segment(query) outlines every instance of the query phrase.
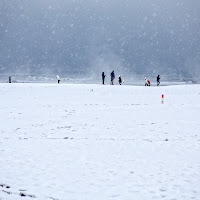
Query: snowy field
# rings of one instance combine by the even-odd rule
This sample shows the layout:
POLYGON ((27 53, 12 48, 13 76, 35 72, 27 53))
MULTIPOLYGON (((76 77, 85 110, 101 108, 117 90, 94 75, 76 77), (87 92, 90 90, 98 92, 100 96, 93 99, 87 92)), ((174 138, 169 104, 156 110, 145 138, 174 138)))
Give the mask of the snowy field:
POLYGON ((179 200, 200 199, 200 85, 188 85, 156 87, 106 85, 40 84, 0 84, 0 200, 36 199, 53 200, 152 200, 156 199, 173 200, 179 200), (161 103, 161 94, 164 94, 164 104, 161 103))

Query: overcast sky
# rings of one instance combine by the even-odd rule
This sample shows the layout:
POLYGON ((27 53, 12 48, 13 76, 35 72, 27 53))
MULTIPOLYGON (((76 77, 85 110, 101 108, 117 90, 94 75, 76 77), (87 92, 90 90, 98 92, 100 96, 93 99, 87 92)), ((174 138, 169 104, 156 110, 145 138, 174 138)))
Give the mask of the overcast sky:
POLYGON ((42 73, 98 73, 115 69, 123 73, 135 73, 141 74, 149 73, 156 74, 169 73, 174 73, 187 76, 189 73, 196 77, 200 70, 200 0, 28 0, 0 0, 0 73, 5 73, 9 72, 37 74, 42 73))

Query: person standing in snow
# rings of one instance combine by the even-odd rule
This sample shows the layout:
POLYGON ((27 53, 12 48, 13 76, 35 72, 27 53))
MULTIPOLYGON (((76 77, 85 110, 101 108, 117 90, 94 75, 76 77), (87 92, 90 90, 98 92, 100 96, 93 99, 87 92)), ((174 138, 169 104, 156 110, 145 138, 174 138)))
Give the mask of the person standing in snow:
POLYGON ((57 74, 58 85, 60 82, 60 78, 57 74))
POLYGON ((145 86, 148 86, 148 80, 146 76, 145 79, 145 86))
POLYGON ((122 79, 120 74, 119 79, 119 83, 121 86, 122 82, 122 79))
POLYGON ((111 73, 111 85, 114 85, 114 80, 115 78, 114 69, 111 73))
POLYGON ((103 86, 104 84, 104 83, 106 75, 105 76, 104 72, 102 72, 102 76, 103 86))
POLYGON ((157 86, 161 85, 160 84, 160 75, 158 75, 157 78, 157 86))

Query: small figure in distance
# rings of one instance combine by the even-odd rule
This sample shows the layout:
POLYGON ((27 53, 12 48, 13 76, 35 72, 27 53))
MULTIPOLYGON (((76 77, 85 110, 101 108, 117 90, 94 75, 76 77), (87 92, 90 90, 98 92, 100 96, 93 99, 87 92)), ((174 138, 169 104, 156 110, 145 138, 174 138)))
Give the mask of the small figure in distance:
POLYGON ((148 86, 150 86, 150 80, 148 80, 148 86))
POLYGON ((106 75, 105 76, 104 72, 102 72, 102 81, 104 86, 105 82, 104 84, 105 79, 106 75))
POLYGON ((119 79, 119 85, 122 85, 122 79, 120 74, 119 79))
POLYGON ((57 74, 58 85, 60 82, 60 78, 57 74))
POLYGON ((115 78, 114 69, 111 73, 111 85, 114 85, 114 80, 115 78))
POLYGON ((146 76, 145 79, 145 86, 148 86, 148 80, 146 76))
POLYGON ((147 77, 145 77, 145 86, 150 86, 150 80, 147 79, 147 77))
POLYGON ((160 84, 160 75, 158 75, 157 78, 157 86, 161 85, 160 84))

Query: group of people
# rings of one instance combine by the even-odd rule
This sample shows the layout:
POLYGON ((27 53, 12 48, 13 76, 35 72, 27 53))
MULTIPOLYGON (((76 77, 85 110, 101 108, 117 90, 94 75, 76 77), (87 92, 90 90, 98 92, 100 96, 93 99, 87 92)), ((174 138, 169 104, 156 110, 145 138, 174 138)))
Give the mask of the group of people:
MULTIPOLYGON (((114 70, 113 70, 110 75, 111 77, 111 85, 115 85, 114 84, 115 75, 114 70)), ((104 72, 102 72, 102 80, 103 86, 105 83, 105 78, 106 76, 104 72)), ((121 74, 118 78, 118 81, 119 85, 122 85, 122 81, 121 74)))
MULTIPOLYGON (((115 75, 114 70, 113 70, 110 75, 111 77, 111 85, 115 85, 114 84, 115 75)), ((151 85, 150 80, 147 79, 147 77, 145 77, 145 86, 150 86, 151 85)), ((104 72, 102 72, 102 80, 103 86, 105 83, 105 78, 106 76, 104 72)), ((157 78, 157 86, 161 85, 160 84, 160 75, 158 75, 157 78)), ((122 82, 121 74, 118 79, 119 86, 120 84, 121 86, 122 82)))
MULTIPOLYGON (((114 70, 113 70, 110 75, 111 79, 111 83, 109 84, 114 85, 114 83, 115 75, 114 70)), ((149 86, 151 85, 150 80, 147 79, 147 77, 145 77, 145 86, 149 86)), ((104 86, 105 82, 105 78, 106 76, 104 72, 102 72, 102 83, 104 86)), ((122 85, 123 81, 122 80, 121 75, 119 75, 118 80, 119 85, 122 85)), ((160 84, 160 75, 158 75, 157 78, 157 86, 161 85, 160 84)), ((58 85, 60 82, 60 78, 57 74, 58 85)))
MULTIPOLYGON (((147 77, 145 77, 145 86, 150 86, 151 85, 150 80, 147 79, 147 77)), ((158 75, 157 78, 157 86, 161 85, 160 84, 160 75, 158 75)))

